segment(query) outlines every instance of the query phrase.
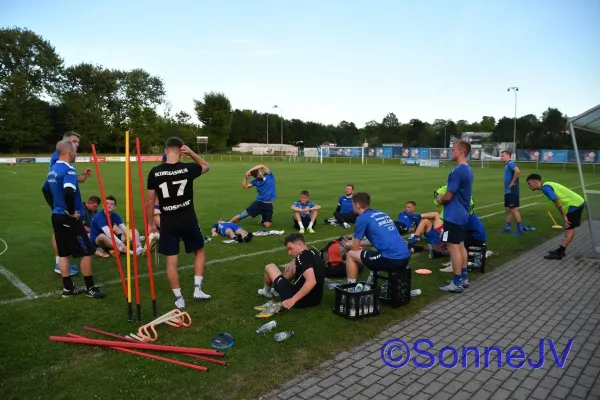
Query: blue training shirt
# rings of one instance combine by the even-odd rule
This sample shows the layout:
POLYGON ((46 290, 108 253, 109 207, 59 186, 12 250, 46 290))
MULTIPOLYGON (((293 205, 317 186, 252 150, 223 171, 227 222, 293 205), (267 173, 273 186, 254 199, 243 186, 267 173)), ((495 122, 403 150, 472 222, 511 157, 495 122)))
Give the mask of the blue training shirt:
POLYGON ((407 230, 414 226, 416 226, 420 223, 421 219, 421 214, 411 213, 405 210, 401 211, 403 212, 400 212, 397 218, 396 222, 398 222, 405 226, 407 230))
POLYGON ((403 259, 409 257, 409 251, 406 243, 401 238, 393 220, 385 213, 381 211, 372 209, 368 209, 356 219, 354 234, 354 239, 361 239, 366 237, 373 246, 384 257, 390 259, 403 259))
POLYGON ((487 240, 487 237, 485 229, 480 219, 474 213, 469 216, 467 227, 467 233, 470 234, 477 240, 484 242, 487 240))
POLYGON ((274 175, 271 171, 270 173, 264 175, 262 179, 253 179, 250 183, 256 187, 258 194, 255 201, 264 202, 270 202, 276 200, 276 187, 274 175))
POLYGON ((341 195, 338 200, 338 204, 340 207, 340 213, 343 214, 353 214, 354 212, 352 198, 345 195, 341 195))
POLYGON ((226 232, 229 228, 230 229, 234 232, 241 228, 240 226, 234 223, 230 222, 220 222, 222 223, 217 223, 212 226, 211 229, 212 231, 213 227, 220 235, 225 236, 226 236, 226 232))
MULTIPOLYGON (((311 208, 315 206, 315 203, 311 201, 309 201, 305 204, 302 204, 300 200, 293 202, 293 206, 297 207, 303 210, 308 209, 306 208, 311 208)), ((301 212, 301 217, 304 218, 310 218, 310 214, 302 213, 301 212)))
MULTIPOLYGON (((103 227, 107 227, 112 228, 108 223, 104 209, 96 214, 92 220, 90 231, 90 239, 91 243, 95 243, 96 238, 101 234, 104 233, 102 229, 103 227)), ((117 225, 117 226, 123 224, 123 221, 119 214, 112 212, 110 215, 112 226, 117 225)))
POLYGON ((472 187, 474 179, 472 168, 467 164, 461 164, 454 168, 448 176, 447 190, 453 192, 453 198, 444 206, 444 220, 455 224, 463 226, 467 225, 470 213, 470 202, 472 195, 472 187))
POLYGON ((504 170, 504 185, 505 195, 510 193, 515 194, 519 194, 519 178, 515 181, 515 185, 511 188, 509 186, 515 174, 514 169, 517 167, 514 161, 510 160, 510 161, 506 163, 504 170))
POLYGON ((64 193, 65 188, 71 188, 75 190, 74 205, 74 210, 79 212, 81 216, 84 213, 82 200, 77 178, 77 174, 75 168, 63 161, 60 160, 55 162, 49 171, 43 189, 51 192, 53 200, 53 214, 67 214, 67 208, 64 193))
POLYGON ((52 167, 59 159, 59 154, 56 150, 52 155, 50 159, 50 167, 52 167))

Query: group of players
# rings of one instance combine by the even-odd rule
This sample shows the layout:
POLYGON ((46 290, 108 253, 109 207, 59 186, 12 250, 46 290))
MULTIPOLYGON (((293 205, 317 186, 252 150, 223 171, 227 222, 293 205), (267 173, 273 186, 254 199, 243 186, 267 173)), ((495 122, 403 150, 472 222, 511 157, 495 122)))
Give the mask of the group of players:
MULTIPOLYGON (((457 165, 449 174, 447 184, 435 192, 435 203, 443 208, 441 213, 416 214, 413 202, 408 202, 405 209, 395 221, 382 211, 371 208, 371 196, 364 192, 355 193, 352 185, 347 185, 345 195, 341 196, 332 223, 348 228, 354 223, 354 232, 346 260, 346 274, 349 283, 356 282, 360 267, 365 266, 372 271, 392 272, 408 267, 411 249, 417 249, 421 234, 428 241, 430 252, 450 256, 453 279, 439 289, 449 292, 461 292, 468 287, 468 255, 465 241, 471 245, 486 243, 485 229, 474 212, 472 196, 473 172, 467 161, 472 146, 466 141, 455 141, 452 148, 452 159, 457 165), (401 233, 414 232, 408 242, 401 238, 401 233)), ((167 277, 178 308, 185 307, 177 270, 180 241, 184 243, 186 253, 194 253, 194 300, 210 299, 202 289, 205 261, 205 240, 194 210, 193 181, 210 170, 209 165, 178 138, 171 138, 166 141, 164 162, 153 167, 147 177, 147 215, 153 215, 158 208, 160 215, 160 229, 153 218, 147 222, 150 235, 160 232, 158 252, 166 257, 167 277), (183 156, 190 157, 193 162, 180 162, 183 156)), ((80 136, 71 132, 60 141, 52 158, 50 170, 42 190, 51 208, 58 266, 63 279, 63 298, 83 293, 94 298, 102 298, 106 295, 93 283, 91 258, 96 250, 97 240, 92 243, 81 217, 85 210, 78 184, 91 175, 90 168, 78 176, 72 164, 76 159, 80 136), (85 285, 84 289, 75 288, 71 278, 73 266, 69 266, 71 257, 81 259, 80 265, 85 285)), ((283 272, 274 264, 266 265, 264 273, 264 286, 257 292, 267 297, 280 296, 284 308, 314 306, 322 301, 325 273, 319 252, 307 247, 303 234, 307 230, 312 234, 320 206, 310 201, 308 191, 301 191, 299 200, 291 206, 297 231, 287 236, 284 243, 292 259, 283 272)), ((273 203, 277 198, 274 173, 264 165, 258 165, 247 171, 242 182, 244 188, 257 188, 258 196, 248 208, 227 222, 221 220, 211 227, 212 236, 220 234, 239 242, 249 242, 253 237, 236 224, 243 218, 260 216, 265 229, 272 227, 273 203)), ((580 196, 561 185, 551 182, 542 182, 540 175, 532 174, 526 180, 531 190, 541 190, 557 207, 563 216, 567 230, 561 247, 545 257, 560 260, 574 235, 573 229, 579 225, 585 203, 580 196)), ((505 151, 505 203, 507 218, 505 233, 510 232, 510 220, 516 218, 518 236, 529 228, 522 225, 518 211, 519 199, 518 186, 519 170, 510 159, 510 153, 505 151)), ((123 225, 114 219, 110 225, 123 225)), ((108 237, 110 232, 102 231, 108 237)))

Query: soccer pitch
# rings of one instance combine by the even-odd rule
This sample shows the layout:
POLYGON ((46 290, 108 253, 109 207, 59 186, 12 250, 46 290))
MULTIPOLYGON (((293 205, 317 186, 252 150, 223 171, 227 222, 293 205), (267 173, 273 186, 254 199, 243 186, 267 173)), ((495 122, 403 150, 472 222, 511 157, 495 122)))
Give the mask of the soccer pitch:
MULTIPOLYGON (((91 396, 101 398, 147 397, 240 399, 257 397, 336 354, 380 333, 386 326, 413 315, 430 303, 447 295, 438 290, 452 274, 438 272, 444 259, 429 260, 426 254, 414 255, 410 263, 411 269, 428 268, 434 272, 429 275, 412 275, 412 287, 421 289, 422 295, 413 297, 409 305, 394 309, 382 304, 380 316, 350 322, 333 314, 334 292, 326 288, 322 305, 311 309, 285 310, 273 318, 279 324, 274 332, 293 330, 296 334, 285 342, 274 342, 272 334, 258 335, 254 331, 267 320, 255 318, 253 307, 267 301, 256 292, 262 286, 263 268, 268 262, 280 265, 289 261, 281 236, 255 237, 250 244, 223 244, 221 236, 206 245, 207 266, 202 289, 213 297, 207 301, 192 301, 193 284, 192 255, 180 254, 180 280, 193 326, 188 328, 158 327, 159 344, 208 348, 213 337, 222 332, 230 332, 236 339, 235 347, 225 351, 226 367, 174 356, 178 359, 209 367, 209 372, 200 372, 103 348, 52 342, 47 337, 72 333, 96 339, 105 339, 82 329, 86 325, 122 335, 137 331, 140 324, 127 322, 127 308, 115 260, 93 257, 94 278, 108 295, 104 300, 96 300, 81 296, 70 299, 61 299, 62 280, 54 271, 54 256, 50 241, 52 233, 49 209, 40 191, 48 170, 47 165, 19 165, 0 168, 0 207, 2 218, 0 240, 0 305, 3 311, 0 327, 1 398, 49 398, 62 399, 91 396)), ((353 230, 321 224, 335 209, 346 184, 355 184, 355 191, 366 191, 371 195, 372 207, 387 212, 394 220, 409 199, 417 202, 417 212, 437 211, 433 204, 433 191, 445 183, 451 167, 433 168, 394 165, 326 164, 264 161, 276 177, 278 198, 274 205, 273 229, 285 230, 285 235, 293 230, 290 207, 302 190, 309 190, 311 200, 322 206, 314 234, 305 234, 308 244, 320 249, 331 239, 351 234, 353 230)), ((504 226, 502 165, 481 168, 476 162, 473 166, 475 178, 473 194, 476 211, 488 232, 488 249, 499 253, 486 261, 489 271, 550 238, 563 233, 551 229, 546 209, 558 216, 553 206, 537 192, 531 192, 523 180, 529 173, 539 172, 545 180, 559 182, 581 194, 576 166, 545 166, 540 171, 532 164, 521 164, 521 213, 524 223, 537 229, 520 237, 498 234, 504 226)), ((195 181, 195 209, 205 235, 209 235, 211 225, 221 218, 228 220, 246 208, 257 197, 254 189, 243 190, 241 186, 244 173, 258 162, 240 161, 209 161, 212 171, 195 181)), ((106 192, 118 198, 116 213, 125 213, 124 163, 101 163, 100 167, 106 192)), ((159 315, 174 309, 174 298, 166 280, 164 258, 153 264, 159 315)), ((146 263, 144 256, 139 258, 143 322, 151 321, 151 305, 146 263)), ((132 172, 136 227, 144 234, 136 166, 132 164, 132 172)), ((84 201, 91 195, 101 195, 94 172, 86 183, 80 185, 84 201)), ((600 175, 590 171, 584 176, 590 188, 600 187, 600 175)), ((260 229, 257 219, 247 218, 240 223, 245 230, 254 232, 260 229)), ((144 163, 144 179, 154 163, 144 163)), ((81 274, 74 277, 76 286, 83 286, 81 274)), ((77 163, 78 172, 93 165, 77 163)), ((474 281, 482 274, 472 273, 469 280, 474 281)))

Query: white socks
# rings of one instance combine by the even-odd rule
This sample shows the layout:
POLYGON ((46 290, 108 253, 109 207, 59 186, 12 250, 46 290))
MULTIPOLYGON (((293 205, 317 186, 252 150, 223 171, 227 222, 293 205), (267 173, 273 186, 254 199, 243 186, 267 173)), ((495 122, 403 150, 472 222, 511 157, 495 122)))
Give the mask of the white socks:
POLYGON ((304 229, 303 223, 300 221, 299 220, 298 224, 300 228, 300 229, 304 229))
POLYGON ((356 279, 350 279, 348 278, 347 280, 349 284, 351 284, 356 283, 356 279))
POLYGON ((312 229, 313 224, 311 221, 308 226, 308 229, 312 229))
POLYGON ((175 303, 176 307, 180 309, 185 308, 185 302, 182 296, 180 287, 176 289, 172 289, 176 299, 175 303))
POLYGON ((55 257, 56 263, 58 266, 59 262, 60 257, 58 256, 55 257))
POLYGON ((201 276, 194 276, 194 277, 195 288, 193 297, 195 300, 208 299, 212 297, 201 290, 201 286, 203 281, 203 277, 201 276))

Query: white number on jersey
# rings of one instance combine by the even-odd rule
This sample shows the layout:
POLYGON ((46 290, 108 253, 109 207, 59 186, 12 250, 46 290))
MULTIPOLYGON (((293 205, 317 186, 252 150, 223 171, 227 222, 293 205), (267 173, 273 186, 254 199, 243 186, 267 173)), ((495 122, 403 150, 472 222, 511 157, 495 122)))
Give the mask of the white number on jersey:
MULTIPOLYGON (((185 188, 187 183, 187 179, 183 179, 185 180, 176 181, 172 182, 172 185, 179 185, 176 195, 177 196, 182 196, 184 193, 185 188)), ((158 186, 162 190, 163 198, 169 198, 170 196, 168 188, 168 182, 164 182, 158 186)))

